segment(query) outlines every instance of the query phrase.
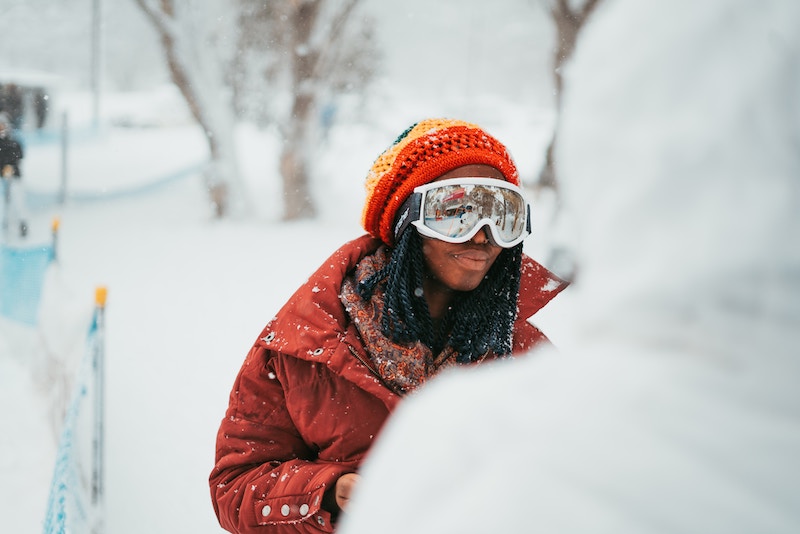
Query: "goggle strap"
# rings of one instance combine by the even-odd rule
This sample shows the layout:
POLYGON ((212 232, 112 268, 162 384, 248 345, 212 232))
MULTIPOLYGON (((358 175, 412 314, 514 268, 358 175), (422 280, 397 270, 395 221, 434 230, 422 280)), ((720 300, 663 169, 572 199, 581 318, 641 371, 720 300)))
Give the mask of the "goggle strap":
POLYGON ((423 194, 422 193, 414 192, 409 197, 401 206, 398 213, 394 227, 394 236, 396 242, 408 226, 413 222, 420 218, 421 203, 423 194))
POLYGON ((526 202, 526 226, 527 234, 530 235, 532 234, 531 213, 530 215, 530 204, 526 202))

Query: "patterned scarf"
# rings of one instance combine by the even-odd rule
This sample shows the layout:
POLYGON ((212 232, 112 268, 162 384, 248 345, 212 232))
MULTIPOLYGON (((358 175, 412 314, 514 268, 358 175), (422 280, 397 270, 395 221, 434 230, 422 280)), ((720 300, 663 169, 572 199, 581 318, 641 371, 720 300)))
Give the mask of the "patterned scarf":
POLYGON ((346 278, 343 283, 340 298, 346 310, 361 336, 374 369, 390 388, 399 393, 406 393, 418 387, 429 378, 447 367, 456 365, 457 352, 448 346, 438 355, 434 357, 430 348, 419 341, 411 343, 396 343, 383 334, 380 325, 384 302, 385 281, 379 284, 369 301, 364 301, 358 294, 356 290, 358 283, 383 268, 388 262, 387 248, 382 246, 373 255, 362 259, 356 268, 354 275, 346 278))

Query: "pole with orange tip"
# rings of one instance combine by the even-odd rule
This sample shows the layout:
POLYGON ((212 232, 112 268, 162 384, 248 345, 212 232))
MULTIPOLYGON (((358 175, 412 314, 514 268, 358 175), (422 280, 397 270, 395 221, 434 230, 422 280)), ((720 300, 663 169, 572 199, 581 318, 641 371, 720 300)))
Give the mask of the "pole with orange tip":
POLYGON ((59 217, 54 217, 51 223, 52 247, 52 260, 57 262, 58 256, 58 234, 60 227, 60 221, 59 217))
POLYGON ((105 387, 104 372, 105 358, 104 343, 105 311, 107 296, 107 288, 103 286, 98 286, 95 291, 95 318, 94 325, 95 331, 93 364, 95 381, 94 393, 95 405, 94 415, 95 421, 95 428, 93 440, 93 460, 91 501, 94 513, 94 526, 92 530, 92 534, 101 534, 105 533, 104 522, 104 453, 105 387))

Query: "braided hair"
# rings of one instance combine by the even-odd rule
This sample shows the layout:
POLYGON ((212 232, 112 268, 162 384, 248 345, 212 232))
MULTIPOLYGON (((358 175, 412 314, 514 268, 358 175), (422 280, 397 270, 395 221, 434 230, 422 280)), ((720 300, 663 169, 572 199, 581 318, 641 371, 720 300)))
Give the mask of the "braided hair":
POLYGON ((422 288, 425 272, 425 261, 422 249, 422 237, 410 228, 400 236, 385 267, 359 283, 357 291, 364 300, 370 299, 377 285, 385 280, 384 305, 380 326, 383 332, 391 340, 401 343, 420 341, 437 353, 448 344, 458 353, 457 362, 465 363, 477 360, 489 351, 498 355, 511 354, 513 327, 517 312, 517 300, 521 275, 522 243, 510 249, 503 249, 480 285, 472 291, 456 293, 453 304, 444 317, 440 328, 435 328, 422 288))

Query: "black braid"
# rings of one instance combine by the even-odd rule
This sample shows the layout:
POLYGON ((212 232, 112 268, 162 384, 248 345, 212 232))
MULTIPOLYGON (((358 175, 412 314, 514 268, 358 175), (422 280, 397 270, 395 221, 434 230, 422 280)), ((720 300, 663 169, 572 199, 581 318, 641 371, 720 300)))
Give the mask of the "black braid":
POLYGON ((449 343, 459 354, 459 361, 463 363, 474 359, 489 351, 499 355, 507 355, 511 353, 513 332, 513 327, 517 314, 517 302, 521 273, 522 243, 510 249, 503 249, 482 283, 475 290, 457 295, 453 306, 452 331, 449 343))
POLYGON ((409 229, 399 239, 386 266, 358 285, 358 294, 365 299, 369 299, 380 282, 386 280, 384 312, 381 318, 381 330, 393 341, 401 343, 420 341, 437 352, 447 343, 459 353, 459 362, 463 363, 475 360, 490 351, 498 355, 510 354, 520 280, 522 244, 502 251, 480 286, 473 291, 456 294, 451 311, 443 318, 443 325, 439 332, 435 331, 428 307, 422 291, 425 271, 425 262, 422 250, 422 239, 416 231, 409 229), (450 337, 444 339, 447 331, 450 337))
POLYGON ((422 289, 424 262, 421 251, 421 244, 411 242, 419 241, 419 236, 414 230, 403 233, 392 252, 389 261, 385 267, 360 283, 357 289, 360 296, 365 299, 370 298, 376 286, 385 279, 387 288, 384 294, 384 311, 381 318, 381 330, 392 340, 398 342, 411 342, 419 340, 427 345, 433 341, 430 313, 422 289))

